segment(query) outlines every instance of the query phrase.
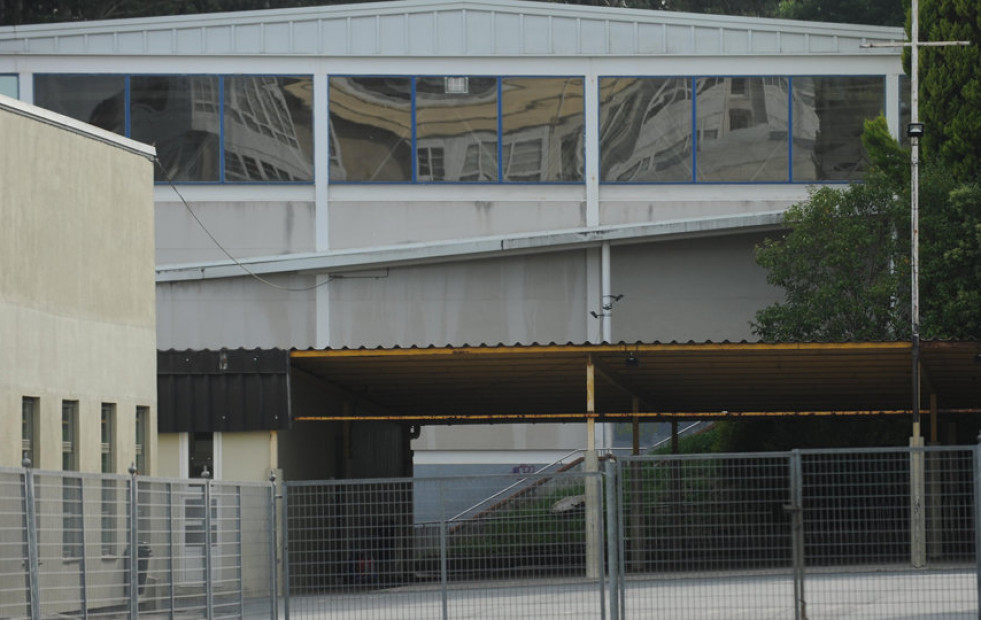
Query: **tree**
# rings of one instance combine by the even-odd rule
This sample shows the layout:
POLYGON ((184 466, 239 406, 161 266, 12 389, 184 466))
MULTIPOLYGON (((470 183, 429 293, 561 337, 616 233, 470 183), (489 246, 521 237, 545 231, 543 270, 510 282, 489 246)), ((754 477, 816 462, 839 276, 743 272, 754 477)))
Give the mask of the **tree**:
POLYGON ((927 129, 923 139, 923 150, 925 159, 945 162, 958 182, 978 182, 981 169, 981 5, 975 0, 921 0, 920 5, 920 38, 924 41, 971 41, 970 47, 923 47, 920 52, 920 116, 927 129))
POLYGON ((872 164, 864 183, 842 188, 827 186, 812 191, 808 200, 789 208, 783 219, 790 230, 782 239, 767 239, 757 250, 757 262, 768 271, 768 282, 785 290, 785 300, 760 310, 753 325, 753 331, 765 341, 829 341, 894 339, 906 333, 909 322, 908 257, 909 204, 901 173, 906 154, 889 134, 885 119, 880 117, 866 123, 863 141, 872 164))
POLYGON ((781 0, 777 13, 781 18, 840 23, 851 23, 890 26, 901 26, 904 22, 908 4, 905 0, 868 0, 856 2, 852 0, 781 0))

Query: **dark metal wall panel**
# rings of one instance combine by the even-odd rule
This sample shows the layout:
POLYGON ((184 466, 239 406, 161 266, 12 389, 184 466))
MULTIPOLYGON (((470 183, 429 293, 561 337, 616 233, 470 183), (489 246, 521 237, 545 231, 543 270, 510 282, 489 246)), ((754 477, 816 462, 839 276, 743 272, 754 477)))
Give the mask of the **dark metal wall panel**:
POLYGON ((290 425, 289 351, 280 349, 158 351, 158 432, 233 432, 288 429, 290 425))

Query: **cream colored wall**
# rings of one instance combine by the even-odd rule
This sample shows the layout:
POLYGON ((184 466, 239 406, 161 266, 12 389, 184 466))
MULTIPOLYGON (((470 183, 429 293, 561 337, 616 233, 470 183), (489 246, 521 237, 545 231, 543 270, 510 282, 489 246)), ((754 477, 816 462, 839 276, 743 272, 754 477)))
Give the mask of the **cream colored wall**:
POLYGON ((272 469, 277 467, 277 442, 275 430, 266 432, 230 433, 221 433, 221 478, 226 481, 267 482, 272 469))
POLYGON ((87 135, 87 127, 43 112, 34 117, 30 107, 0 98, 0 180, 0 323, 0 338, 5 354, 0 359, 0 465, 19 466, 21 461, 21 402, 24 395, 40 398, 40 453, 35 466, 46 469, 61 469, 61 400, 79 400, 79 463, 81 471, 100 471, 100 413, 102 402, 117 404, 115 469, 122 474, 135 459, 135 407, 150 407, 150 473, 156 472, 156 352, 154 286, 153 173, 151 161, 143 154, 120 146, 102 131, 87 135))
POLYGON ((180 437, 180 433, 162 433, 158 435, 156 447, 157 455, 157 468, 155 475, 167 478, 180 478, 180 448, 179 450, 180 437))

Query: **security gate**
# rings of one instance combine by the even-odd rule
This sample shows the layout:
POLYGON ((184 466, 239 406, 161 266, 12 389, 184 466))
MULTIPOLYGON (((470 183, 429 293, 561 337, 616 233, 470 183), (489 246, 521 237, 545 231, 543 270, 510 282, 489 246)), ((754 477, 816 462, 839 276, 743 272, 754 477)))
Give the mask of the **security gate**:
POLYGON ((968 613, 977 618, 977 561, 975 556, 974 489, 976 450, 960 448, 897 449, 798 451, 783 453, 633 457, 618 462, 620 597, 617 608, 623 618, 795 618, 800 620, 911 617, 968 613))

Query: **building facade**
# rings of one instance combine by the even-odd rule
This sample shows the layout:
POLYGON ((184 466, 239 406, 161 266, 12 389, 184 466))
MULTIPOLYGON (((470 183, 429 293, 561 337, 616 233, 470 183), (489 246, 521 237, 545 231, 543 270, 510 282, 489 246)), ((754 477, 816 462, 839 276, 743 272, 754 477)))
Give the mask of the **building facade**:
MULTIPOLYGON (((156 146, 157 346, 161 349, 376 347, 512 343, 749 340, 755 311, 781 297, 754 262, 754 246, 778 231, 785 208, 806 198, 809 186, 858 180, 864 168, 860 137, 864 120, 884 113, 895 134, 902 122, 903 74, 898 48, 866 48, 865 43, 903 39, 902 29, 645 11, 504 0, 410 1, 0 29, 0 85, 20 98, 156 146)), ((506 469, 551 461, 585 444, 582 427, 546 425, 425 427, 413 443, 417 472, 467 464, 506 469)), ((163 440, 170 474, 187 474, 199 439, 204 453, 225 454, 221 436, 189 430, 163 440)), ((310 432, 268 431, 259 441, 272 464, 311 437, 310 432)), ((607 428, 599 443, 612 446, 616 429, 607 428)), ((322 406, 357 407, 356 399, 322 406)))
POLYGON ((25 457, 38 469, 125 474, 133 463, 144 475, 155 471, 156 393, 152 170, 153 148, 0 95, 0 132, 5 138, 0 154, 0 175, 4 180, 0 208, 5 224, 0 235, 0 338, 9 352, 0 363, 0 397, 2 401, 0 465, 18 468, 25 457))

